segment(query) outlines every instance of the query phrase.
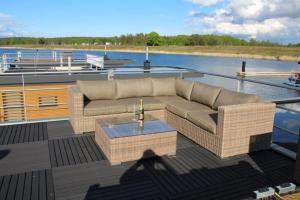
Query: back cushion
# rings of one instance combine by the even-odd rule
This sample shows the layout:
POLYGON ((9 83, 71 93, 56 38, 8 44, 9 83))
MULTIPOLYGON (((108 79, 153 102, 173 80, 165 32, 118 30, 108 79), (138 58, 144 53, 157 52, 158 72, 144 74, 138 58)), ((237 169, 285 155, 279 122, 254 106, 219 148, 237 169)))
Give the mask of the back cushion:
POLYGON ((152 78, 153 94, 153 96, 172 96, 176 95, 175 84, 175 78, 173 77, 169 78, 152 78))
POLYGON ((240 104, 251 103, 259 102, 260 100, 258 96, 257 95, 241 93, 240 92, 236 92, 222 88, 221 92, 213 106, 214 109, 217 109, 219 106, 230 105, 240 104))
POLYGON ((117 91, 117 99, 127 98, 134 97, 152 96, 152 91, 153 91, 152 87, 152 83, 150 78, 145 78, 143 79, 127 79, 121 80, 123 79, 118 80, 114 80, 116 81, 117 91))
POLYGON ((175 82, 175 86, 176 92, 177 95, 182 97, 188 100, 190 100, 191 93, 194 85, 194 82, 193 81, 189 81, 179 78, 177 78, 175 82))
POLYGON ((77 82, 76 83, 82 93, 90 100, 114 99, 116 96, 116 90, 115 83, 113 80, 103 81, 83 81, 77 80, 77 82))
POLYGON ((201 83, 195 83, 193 88, 191 96, 191 100, 194 101, 204 104, 208 106, 213 107, 215 101, 219 94, 221 90, 221 88, 220 87, 216 87, 201 83))

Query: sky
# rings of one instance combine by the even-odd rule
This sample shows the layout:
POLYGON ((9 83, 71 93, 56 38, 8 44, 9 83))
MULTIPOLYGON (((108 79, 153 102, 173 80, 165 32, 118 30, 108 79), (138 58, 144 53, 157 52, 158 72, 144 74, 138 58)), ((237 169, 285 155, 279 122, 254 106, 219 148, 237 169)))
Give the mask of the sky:
POLYGON ((24 1, 16 0, 0 0, 0 37, 22 36, 45 37, 80 36, 114 36, 124 34, 147 33, 155 31, 162 35, 193 34, 209 34, 230 35, 245 39, 253 38, 259 40, 268 40, 281 43, 300 43, 300 0, 104 0, 51 0, 46 1, 36 0, 28 0, 24 1))

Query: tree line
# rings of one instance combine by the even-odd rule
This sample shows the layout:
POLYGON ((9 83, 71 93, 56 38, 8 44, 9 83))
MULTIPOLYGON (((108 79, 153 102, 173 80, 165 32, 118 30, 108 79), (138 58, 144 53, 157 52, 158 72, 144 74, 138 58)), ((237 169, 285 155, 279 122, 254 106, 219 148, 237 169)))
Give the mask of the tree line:
MULTIPOLYGON (((112 37, 65 37, 49 38, 39 37, 41 38, 33 37, 18 37, 0 38, 0 45, 103 45, 108 43, 114 45, 125 45, 146 46, 144 45, 153 46, 166 46, 170 45, 185 46, 218 46, 222 45, 243 46, 249 45, 262 46, 280 46, 280 44, 269 42, 271 41, 256 41, 254 38, 248 41, 234 37, 230 36, 214 35, 201 35, 197 34, 187 35, 165 36, 160 36, 157 32, 152 32, 148 34, 140 33, 134 35, 130 34, 112 37)), ((290 45, 291 46, 299 46, 300 44, 290 45)))

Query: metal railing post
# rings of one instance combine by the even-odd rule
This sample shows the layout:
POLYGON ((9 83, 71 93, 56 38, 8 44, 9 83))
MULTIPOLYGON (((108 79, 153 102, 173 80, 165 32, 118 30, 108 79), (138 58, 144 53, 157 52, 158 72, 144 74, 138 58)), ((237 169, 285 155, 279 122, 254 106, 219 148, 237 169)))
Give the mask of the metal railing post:
POLYGON ((60 57, 60 67, 63 67, 63 58, 61 54, 60 57))
POLYGON ((8 69, 7 60, 7 55, 5 54, 2 55, 3 66, 3 70, 4 72, 8 69))
POLYGON ((237 92, 240 92, 241 90, 241 80, 236 80, 238 81, 237 86, 237 92))
POLYGON ((296 159, 295 169, 294 178, 295 181, 300 184, 300 130, 299 128, 298 143, 298 149, 296 159))
POLYGON ((68 56, 68 67, 69 75, 71 75, 71 58, 72 57, 68 56))
POLYGON ((107 77, 108 80, 113 80, 114 78, 114 71, 115 70, 112 69, 108 70, 107 77))
POLYGON ((57 61, 57 53, 58 52, 54 51, 54 60, 57 61))
POLYGON ((21 77, 22 77, 22 88, 23 100, 24 114, 25 121, 27 121, 27 115, 26 100, 25 87, 25 83, 24 76, 23 73, 21 77))
POLYGON ((22 54, 19 50, 17 53, 17 59, 19 62, 22 56, 22 54))

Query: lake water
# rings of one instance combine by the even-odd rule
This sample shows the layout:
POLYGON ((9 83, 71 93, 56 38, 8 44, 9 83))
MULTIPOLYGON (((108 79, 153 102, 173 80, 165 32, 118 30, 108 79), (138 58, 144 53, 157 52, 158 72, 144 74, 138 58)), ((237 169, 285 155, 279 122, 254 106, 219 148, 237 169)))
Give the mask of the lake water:
MULTIPOLYGON (((149 58, 151 65, 162 65, 175 66, 199 70, 200 71, 217 73, 227 75, 236 75, 236 72, 241 71, 242 60, 238 58, 216 57, 185 55, 152 54, 151 54, 150 53, 149 58)), ((271 100, 295 97, 300 97, 300 90, 296 90, 263 85, 245 81, 240 81, 212 76, 206 75, 202 78, 193 78, 194 80, 204 82, 213 85, 225 87, 237 91, 256 94, 265 100, 271 100)), ((299 113, 291 112, 282 109, 278 109, 275 119, 276 128, 274 128, 273 137, 273 142, 277 143, 294 150, 297 143, 298 138, 296 135, 288 134, 285 129, 297 134, 300 127, 300 117, 299 113)), ((268 60, 246 59, 247 64, 246 71, 300 71, 300 65, 295 62, 272 61, 268 60)), ((108 56, 111 58, 118 59, 125 58, 134 60, 135 64, 132 65, 142 65, 145 59, 145 55, 141 53, 108 52, 108 56)), ((254 79, 262 80, 282 84, 287 81, 287 77, 273 78, 275 77, 259 77, 254 79)), ((99 51, 77 51, 78 53, 99 55, 103 56, 105 52, 99 51)), ((16 53, 18 49, 0 49, 0 55, 3 53, 16 53)), ((300 111, 300 104, 291 104, 286 106, 300 111)), ((29 52, 36 52, 31 50, 26 50, 29 52)))

